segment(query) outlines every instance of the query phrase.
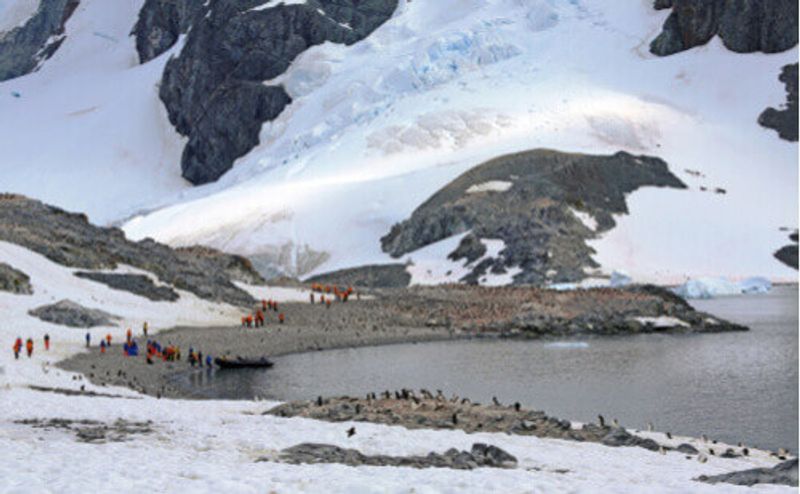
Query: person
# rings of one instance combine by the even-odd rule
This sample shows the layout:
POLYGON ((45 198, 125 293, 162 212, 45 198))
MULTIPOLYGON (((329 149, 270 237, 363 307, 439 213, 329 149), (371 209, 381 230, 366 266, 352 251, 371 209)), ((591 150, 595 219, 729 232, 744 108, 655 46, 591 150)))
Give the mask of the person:
POLYGON ((197 361, 200 368, 201 367, 203 366, 203 355, 201 351, 198 351, 197 357, 197 361))
POLYGON ((255 325, 256 327, 263 326, 264 324, 265 317, 263 312, 259 309, 258 308, 256 312, 255 325))
POLYGON ((278 318, 280 324, 283 324, 285 319, 284 313, 279 313, 278 318))
POLYGON ((146 338, 148 335, 148 323, 145 321, 143 324, 143 333, 146 338))
POLYGON ((22 339, 18 336, 13 346, 14 353, 15 357, 15 359, 18 359, 22 348, 22 339))
POLYGON ((105 340, 101 340, 100 347, 101 354, 104 354, 106 350, 106 345, 105 340))
POLYGON ((129 347, 130 349, 129 343, 126 341, 123 345, 123 352, 126 357, 129 356, 130 356, 129 351, 129 347))
POLYGON ((90 345, 90 342, 91 336, 89 332, 87 332, 85 336, 86 345, 87 349, 90 345))
POLYGON ((106 336, 106 340, 107 346, 109 346, 110 347, 112 339, 112 337, 110 333, 109 332, 106 336))
POLYGON ((309 293, 310 303, 313 305, 315 302, 315 297, 313 291, 309 293))
POLYGON ((126 332, 126 341, 130 342, 132 338, 132 331, 129 327, 126 332))
POLYGON ((272 305, 273 309, 274 312, 278 312, 278 305, 277 301, 273 301, 272 305))
POLYGON ((32 357, 33 349, 33 340, 29 337, 26 341, 26 347, 27 355, 30 359, 32 357))
POLYGON ((49 351, 50 343, 50 338, 49 334, 45 334, 44 337, 44 342, 45 350, 48 351, 49 351))
POLYGON ((326 308, 328 308, 329 309, 331 305, 331 301, 332 300, 328 299, 326 301, 326 308))
POLYGON ((210 369, 211 367, 212 369, 213 360, 211 356, 212 355, 207 355, 206 358, 206 367, 210 369))
POLYGON ((253 316, 252 314, 248 314, 247 317, 247 328, 252 327, 253 321, 253 316))
POLYGON ((246 327, 246 316, 242 316, 241 319, 241 325, 242 327, 246 327))
POLYGON ((261 302, 262 306, 262 310, 265 311, 267 310, 267 301, 263 299, 262 300, 261 302))

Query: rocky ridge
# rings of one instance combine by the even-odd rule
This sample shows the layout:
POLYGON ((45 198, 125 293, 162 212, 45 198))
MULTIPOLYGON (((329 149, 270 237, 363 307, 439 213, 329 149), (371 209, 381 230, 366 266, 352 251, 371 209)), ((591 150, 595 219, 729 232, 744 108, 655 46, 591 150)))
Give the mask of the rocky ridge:
MULTIPOLYGON (((233 284, 232 279, 242 279, 249 266, 242 258, 228 256, 222 253, 198 255, 195 249, 175 250, 150 239, 134 242, 127 239, 122 231, 116 228, 105 228, 92 225, 83 214, 71 213, 19 195, 1 194, 0 199, 0 240, 17 244, 36 252, 59 264, 86 270, 105 270, 114 269, 121 263, 153 273, 162 282, 192 293, 203 299, 240 306, 252 306, 255 301, 248 293, 233 284), (237 266, 237 276, 232 277, 229 265, 237 266)), ((254 271, 248 273, 249 280, 260 280, 260 276, 254 271)))
POLYGON ((476 285, 486 273, 501 274, 515 266, 521 270, 512 278, 515 284, 541 285, 582 280, 586 275, 586 269, 599 267, 591 257, 594 252, 585 242, 616 226, 612 215, 628 213, 625 194, 645 186, 687 188, 684 184, 670 172, 665 162, 658 158, 619 152, 612 155, 588 155, 538 149, 496 158, 471 169, 437 192, 413 212, 410 218, 394 226, 381 240, 383 251, 398 258, 417 249, 460 233, 470 232, 450 255, 450 260, 472 262, 482 257, 487 252, 480 239, 501 239, 505 246, 497 256, 482 259, 462 281, 476 285))

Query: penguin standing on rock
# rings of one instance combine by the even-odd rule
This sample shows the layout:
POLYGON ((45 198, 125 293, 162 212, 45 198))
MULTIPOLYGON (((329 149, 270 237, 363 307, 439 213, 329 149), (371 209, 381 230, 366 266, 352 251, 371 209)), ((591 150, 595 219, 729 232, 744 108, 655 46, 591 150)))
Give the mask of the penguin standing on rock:
POLYGON ((517 413, 518 412, 521 410, 521 406, 519 402, 515 402, 514 405, 514 409, 517 413))
POLYGON ((598 422, 600 427, 603 428, 605 427, 605 420, 603 416, 604 415, 598 415, 598 422))
POLYGON ((347 433, 347 437, 349 438, 355 435, 356 434, 356 430, 354 426, 352 427, 346 431, 347 433))
POLYGON ((495 395, 494 397, 493 395, 492 400, 494 405, 497 406, 501 406, 501 404, 495 395))

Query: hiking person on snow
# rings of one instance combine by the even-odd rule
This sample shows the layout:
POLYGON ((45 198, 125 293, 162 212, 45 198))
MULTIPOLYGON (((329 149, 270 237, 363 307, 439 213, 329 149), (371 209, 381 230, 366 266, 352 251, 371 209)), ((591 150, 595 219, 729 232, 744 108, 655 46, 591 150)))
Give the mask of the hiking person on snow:
POLYGON ((45 334, 44 337, 44 342, 45 350, 48 351, 49 351, 50 343, 50 338, 49 334, 45 334))
POLYGON ((18 336, 13 346, 14 353, 15 357, 15 359, 18 359, 22 348, 22 339, 18 336))
POLYGON ((90 333, 87 332, 85 336, 86 345, 87 349, 90 345, 90 341, 91 337, 90 333))
POLYGON ((30 359, 32 357, 33 349, 33 340, 29 337, 26 342, 26 347, 27 355, 30 359))

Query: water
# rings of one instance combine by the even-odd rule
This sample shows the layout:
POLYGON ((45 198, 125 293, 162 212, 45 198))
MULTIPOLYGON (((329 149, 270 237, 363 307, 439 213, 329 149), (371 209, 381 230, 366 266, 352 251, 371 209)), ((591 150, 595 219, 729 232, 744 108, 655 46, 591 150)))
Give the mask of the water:
POLYGON ((608 419, 617 418, 627 427, 642 428, 651 420, 658 430, 694 436, 702 434, 728 442, 743 441, 752 446, 775 449, 785 447, 798 451, 798 286, 778 286, 769 294, 732 297, 693 302, 698 309, 750 326, 751 332, 696 335, 644 335, 559 342, 545 341, 456 341, 323 351, 277 358, 275 367, 267 371, 220 372, 195 378, 189 385, 200 394, 221 398, 250 398, 260 396, 282 400, 311 399, 321 395, 362 395, 373 390, 427 387, 489 403, 493 395, 507 403, 516 401, 562 418, 592 422, 600 412, 608 419))

